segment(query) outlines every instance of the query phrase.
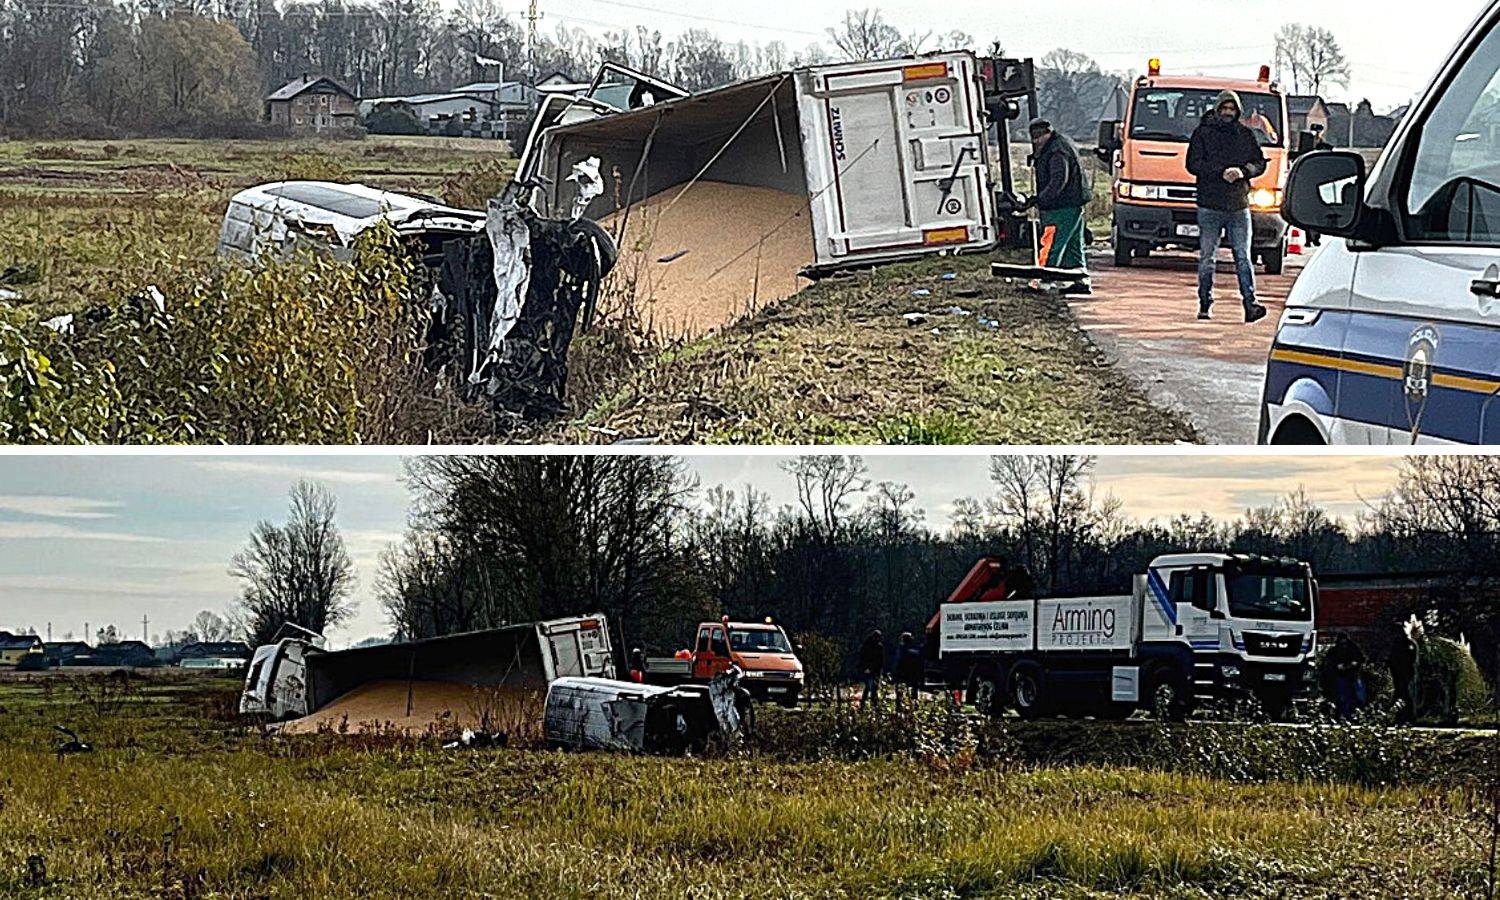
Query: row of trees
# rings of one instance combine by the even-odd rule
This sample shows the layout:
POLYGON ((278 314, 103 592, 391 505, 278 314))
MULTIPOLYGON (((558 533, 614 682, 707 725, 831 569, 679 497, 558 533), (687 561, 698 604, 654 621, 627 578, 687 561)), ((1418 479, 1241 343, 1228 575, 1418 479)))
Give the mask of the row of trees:
POLYGON ((793 632, 821 634, 850 651, 870 628, 919 631, 940 601, 980 555, 995 554, 1027 567, 1042 593, 1121 593, 1154 555, 1179 550, 1228 550, 1305 558, 1321 573, 1437 570, 1452 573, 1453 590, 1436 599, 1444 630, 1469 634, 1482 654, 1492 647, 1500 617, 1500 458, 1419 458, 1406 462, 1397 491, 1353 523, 1332 519, 1301 491, 1228 522, 1189 516, 1141 523, 1126 516, 1118 500, 1093 489, 1093 458, 1073 456, 1002 456, 992 460, 990 495, 957 500, 947 529, 931 529, 907 485, 872 481, 859 456, 813 456, 789 460, 783 468, 796 487, 797 503, 777 508, 757 489, 699 488, 679 461, 664 457, 501 456, 424 458, 409 464, 415 511, 408 539, 383 557, 377 595, 398 635, 423 637, 538 618, 602 611, 618 626, 621 645, 670 649, 685 638, 686 623, 723 613, 738 617, 774 616, 793 632))

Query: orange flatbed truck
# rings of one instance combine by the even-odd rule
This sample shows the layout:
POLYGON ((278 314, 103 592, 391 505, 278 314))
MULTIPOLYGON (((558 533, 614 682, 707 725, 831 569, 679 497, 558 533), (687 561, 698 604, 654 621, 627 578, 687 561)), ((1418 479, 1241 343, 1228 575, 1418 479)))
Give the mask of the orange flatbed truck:
POLYGON ((664 685, 707 682, 733 665, 743 672, 741 684, 757 701, 774 701, 786 707, 796 706, 804 684, 804 670, 792 644, 783 630, 768 618, 762 622, 733 622, 726 616, 719 620, 699 623, 693 649, 684 649, 669 657, 645 657, 637 650, 632 659, 632 676, 642 683, 664 685))
POLYGON ((1132 85, 1124 121, 1106 120, 1100 123, 1097 153, 1112 170, 1113 215, 1111 237, 1115 265, 1125 267, 1159 249, 1173 247, 1197 250, 1199 238, 1196 210, 1196 180, 1185 168, 1190 137, 1206 113, 1212 112, 1216 96, 1225 89, 1237 91, 1244 107, 1242 121, 1256 134, 1268 163, 1265 172, 1251 182, 1252 259, 1264 264, 1267 274, 1280 274, 1284 265, 1289 227, 1280 212, 1292 157, 1313 147, 1312 133, 1290 135, 1286 96, 1270 76, 1270 67, 1262 66, 1256 79, 1162 75, 1160 59, 1151 59, 1146 73, 1132 85))

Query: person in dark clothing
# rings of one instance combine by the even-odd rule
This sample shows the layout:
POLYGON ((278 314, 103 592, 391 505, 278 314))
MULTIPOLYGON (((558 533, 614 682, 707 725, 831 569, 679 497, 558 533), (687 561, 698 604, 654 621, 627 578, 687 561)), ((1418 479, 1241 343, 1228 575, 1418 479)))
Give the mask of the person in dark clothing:
POLYGON ((873 629, 860 647, 858 659, 860 672, 863 684, 863 690, 860 700, 860 708, 863 709, 872 704, 878 704, 880 681, 885 671, 885 653, 882 634, 879 629, 873 629))
POLYGON ((1416 702, 1415 689, 1420 652, 1419 646, 1404 624, 1398 623, 1391 651, 1388 660, 1388 665, 1392 678, 1397 721, 1408 724, 1415 721, 1416 702))
MULTIPOLYGON (((1085 208, 1091 194, 1077 146, 1065 135, 1056 132, 1046 119, 1036 119, 1028 126, 1032 144, 1036 191, 1030 202, 1039 212, 1041 232, 1037 264, 1067 269, 1086 269, 1084 252, 1085 208)), ((1066 294, 1092 294, 1087 276, 1063 289, 1066 294)))
POLYGON ((911 632, 903 632, 899 637, 897 655, 893 671, 893 679, 898 686, 898 701, 906 697, 915 698, 922 685, 923 679, 923 660, 919 649, 911 632))
POLYGON ((1246 322, 1254 322, 1266 315, 1266 308, 1256 301, 1253 266, 1250 255, 1252 230, 1249 200, 1250 183, 1267 169, 1267 162, 1256 135, 1240 120, 1244 108, 1237 93, 1226 89, 1217 96, 1214 110, 1206 114, 1191 136, 1186 161, 1187 170, 1195 176, 1200 248, 1198 300, 1198 319, 1211 319, 1212 292, 1218 246, 1226 238, 1233 255, 1246 322))
POLYGON ((1347 636, 1340 634, 1330 652, 1328 661, 1333 673, 1335 708, 1340 719, 1349 719, 1365 704, 1364 673, 1367 660, 1361 648, 1347 636))

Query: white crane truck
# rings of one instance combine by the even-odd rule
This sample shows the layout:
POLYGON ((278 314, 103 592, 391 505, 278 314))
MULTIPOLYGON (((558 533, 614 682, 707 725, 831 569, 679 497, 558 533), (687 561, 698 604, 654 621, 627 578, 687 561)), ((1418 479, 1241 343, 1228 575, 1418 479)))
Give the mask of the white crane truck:
POLYGON ((1201 700, 1254 697, 1270 718, 1285 718, 1296 699, 1314 690, 1316 582, 1307 563, 1291 559, 1220 553, 1183 553, 1158 556, 1135 580, 1133 593, 1116 596, 1029 598, 1023 585, 1028 581, 993 557, 980 560, 935 614, 928 627, 929 647, 934 646, 945 686, 964 690, 977 709, 996 716, 1011 708, 1025 719, 1064 714, 1123 719, 1140 708, 1162 719, 1184 719, 1201 700))

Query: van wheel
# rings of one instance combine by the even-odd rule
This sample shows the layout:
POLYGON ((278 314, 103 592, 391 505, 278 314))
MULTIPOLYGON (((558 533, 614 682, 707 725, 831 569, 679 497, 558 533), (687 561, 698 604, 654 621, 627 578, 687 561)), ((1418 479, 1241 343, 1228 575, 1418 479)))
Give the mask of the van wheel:
POLYGON ((1046 706, 1040 669, 1035 664, 1024 664, 1016 667, 1010 678, 1010 696, 1012 705, 1022 719, 1035 719, 1049 714, 1046 706))
POLYGON ((1134 242, 1123 238, 1116 231, 1112 237, 1114 266, 1123 268, 1131 266, 1134 255, 1134 242))
POLYGON ((1269 275, 1278 275, 1283 274, 1285 250, 1284 244, 1274 248, 1263 251, 1261 255, 1264 265, 1265 273, 1269 275))
POLYGON ((1321 434, 1315 426, 1305 418, 1299 415, 1290 417, 1283 421, 1270 440, 1271 445, 1325 445, 1321 434))

